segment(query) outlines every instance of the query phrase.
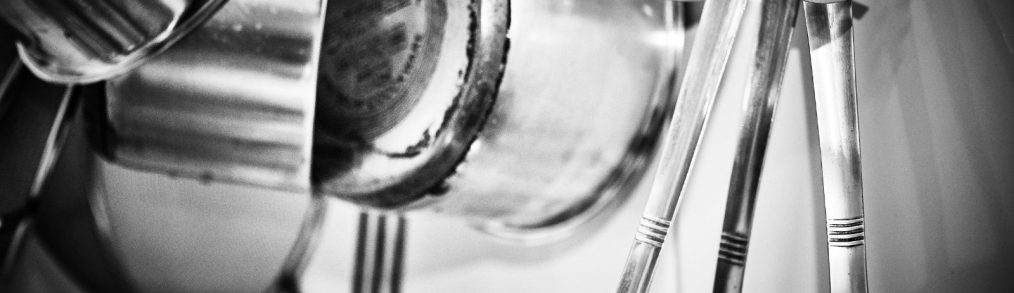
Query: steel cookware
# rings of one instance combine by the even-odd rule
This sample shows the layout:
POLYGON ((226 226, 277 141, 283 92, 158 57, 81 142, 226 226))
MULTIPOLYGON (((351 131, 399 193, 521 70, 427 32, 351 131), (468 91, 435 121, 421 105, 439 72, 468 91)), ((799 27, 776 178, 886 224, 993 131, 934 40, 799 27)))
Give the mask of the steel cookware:
POLYGON ((124 73, 136 67, 167 47, 216 13, 225 0, 60 0, 46 1, 24 0, 5 0, 0 2, 4 9, 0 10, 0 16, 18 30, 22 36, 18 46, 21 56, 27 67, 40 77, 50 82, 75 83, 89 83, 124 73))

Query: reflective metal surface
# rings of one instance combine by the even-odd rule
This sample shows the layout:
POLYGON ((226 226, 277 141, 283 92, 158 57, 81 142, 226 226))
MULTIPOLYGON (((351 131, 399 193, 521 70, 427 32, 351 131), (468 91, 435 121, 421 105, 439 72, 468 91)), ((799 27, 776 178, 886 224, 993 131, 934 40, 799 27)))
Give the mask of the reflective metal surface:
POLYGON ((831 292, 867 292, 866 244, 863 203, 863 181, 860 147, 856 81, 852 39, 853 25, 851 0, 804 2, 804 7, 813 72, 815 102, 820 143, 822 177, 826 216, 831 292))
POLYGON ((676 77, 682 33, 676 23, 683 21, 672 2, 643 1, 515 1, 511 3, 510 51, 497 101, 470 152, 446 181, 448 190, 435 208, 439 213, 463 216, 482 221, 481 229, 498 237, 533 243, 558 239, 578 232, 597 217, 601 218, 629 197, 653 159, 663 126, 671 118, 672 92, 676 77))
MULTIPOLYGON (((64 270, 71 273, 80 286, 92 291, 115 290, 133 290, 134 285, 117 261, 117 256, 110 248, 107 222, 101 220, 104 211, 94 209, 85 193, 88 189, 83 185, 91 178, 91 174, 81 174, 79 168, 68 168, 68 165, 77 165, 83 162, 83 157, 90 155, 87 148, 81 148, 84 135, 81 111, 81 107, 71 107, 69 111, 75 119, 61 121, 60 126, 68 129, 66 145, 55 153, 48 154, 58 158, 45 183, 34 197, 23 224, 27 230, 20 241, 21 249, 31 249, 25 246, 33 242, 39 243, 59 258, 59 262, 64 270)), ((100 93, 101 89, 95 86, 80 88, 82 103, 94 100, 96 93, 100 93)), ((18 253, 16 257, 7 260, 16 267, 22 262, 24 253, 18 253)), ((6 289, 20 287, 15 280, 4 284, 6 289)))
POLYGON ((510 9, 505 1, 450 1, 400 2, 393 9, 408 16, 394 14, 371 1, 335 2, 329 10, 320 82, 318 131, 315 143, 314 179, 321 192, 379 208, 400 207, 420 199, 428 190, 441 183, 469 148, 496 97, 507 52, 506 35, 510 9), (376 25, 381 19, 395 22, 392 28, 376 25), (359 12, 358 17, 344 17, 359 12))
POLYGON ((116 163, 149 171, 210 181, 238 182, 273 188, 296 190, 308 190, 310 151, 317 68, 317 55, 322 27, 322 0, 291 1, 237 0, 231 2, 203 26, 168 51, 133 71, 110 81, 107 87, 108 105, 95 113, 99 120, 95 135, 103 155, 116 163))
MULTIPOLYGON (((1014 103, 1009 94, 1014 88, 1014 56, 1012 48, 1014 2, 987 0, 957 3, 937 0, 855 1, 853 28, 857 109, 862 164, 868 285, 871 292, 1004 292, 1014 267, 1014 252, 1007 248, 1014 240, 1012 211, 1014 181, 1001 179, 1014 175, 1014 149, 1010 149, 1014 103), (859 3, 870 5, 867 14, 859 19, 859 3)), ((798 33, 790 50, 783 89, 772 130, 759 192, 744 288, 756 292, 827 292, 831 290, 818 130, 808 42, 798 33)), ((702 152, 672 233, 680 293, 712 290, 714 257, 719 245, 724 197, 713 195, 726 193, 728 174, 732 167, 738 117, 742 113, 741 84, 730 84, 716 104, 702 152)), ((753 66, 752 59, 728 70, 744 72, 753 66)), ((803 31, 804 17, 799 17, 798 30, 803 31)))
MULTIPOLYGON (((1014 270, 1012 218, 1014 181, 1007 180, 1014 172, 1012 103, 1009 93, 1014 91, 1014 34, 1011 5, 1003 1, 892 0, 871 2, 867 18, 855 20, 857 124, 863 131, 862 147, 867 241, 870 290, 886 292, 1007 292, 1006 281, 1014 270)), ((180 178, 122 168, 91 155, 79 132, 72 131, 66 153, 55 165, 53 179, 41 193, 43 217, 24 231, 29 240, 12 277, 0 283, 3 292, 75 292, 73 287, 115 280, 133 283, 115 287, 87 287, 95 291, 262 291, 275 278, 298 228, 303 215, 290 200, 309 200, 303 195, 180 178), (92 200, 104 200, 103 225, 110 245, 96 246, 86 225, 94 225, 92 200), (111 258, 126 265, 119 271, 103 266, 101 260, 111 258), (57 278, 65 272, 85 272, 74 280, 57 278), (46 262, 60 262, 59 267, 37 268, 46 262), (78 209, 65 208, 73 198, 78 209), (101 250, 111 246, 112 258, 101 250)), ((827 232, 820 174, 820 152, 806 41, 793 43, 786 68, 786 83, 772 130, 763 183, 758 185, 758 202, 748 270, 742 284, 754 292, 829 292, 827 232)), ((627 223, 617 216, 609 227, 630 227, 585 234, 580 244, 560 249, 529 250, 498 243, 434 217, 413 217, 407 291, 434 292, 581 292, 613 287, 627 244, 616 240, 635 232, 637 216, 632 214, 627 223)), ((679 214, 661 261, 655 291, 675 291, 659 285, 677 284, 681 293, 713 290, 715 257, 720 245, 723 208, 728 181, 742 112, 742 85, 727 83, 720 92, 692 174, 687 180, 679 214)), ((350 287, 344 270, 351 248, 331 243, 324 246, 338 246, 314 258, 335 260, 310 270, 324 276, 311 279, 314 291, 331 292, 350 287)), ((336 217, 326 229, 335 239, 350 240, 343 224, 355 220, 336 217)), ((0 101, 0 112, 30 116, 33 107, 5 108, 6 99, 0 101)), ((751 61, 728 70, 748 73, 755 64, 751 61)), ((51 128, 28 124, 22 130, 46 133, 51 128)), ((750 42, 747 55, 754 57, 756 47, 750 42)), ((0 148, 16 142, 3 137, 0 148)), ((60 104, 40 98, 55 109, 60 104)), ((45 142, 46 135, 29 136, 45 142)))
MULTIPOLYGON (((40 194, 37 216, 29 233, 58 263, 61 271, 87 292, 263 292, 283 285, 288 275, 299 275, 299 267, 293 267, 290 260, 299 258, 298 252, 304 249, 303 236, 300 232, 318 211, 315 202, 305 193, 295 193, 176 177, 130 169, 104 160, 95 154, 89 143, 84 120, 74 121, 67 143, 50 179, 40 194)), ((15 288, 32 288, 33 278, 23 278, 3 285, 15 288)), ((32 266, 35 260, 20 254, 17 267, 32 266)), ((86 104, 100 100, 91 95, 82 101, 86 104)))
POLYGON ((781 88, 785 65, 799 4, 799 0, 764 0, 762 4, 761 21, 760 26, 756 27, 757 41, 755 59, 748 83, 749 87, 743 98, 744 110, 732 172, 730 178, 728 196, 726 203, 713 292, 741 292, 751 236, 757 191, 760 184, 761 172, 770 133, 770 129, 781 88))
MULTIPOLYGON (((40 190, 53 170, 56 154, 59 153, 68 132, 67 121, 72 119, 77 112, 80 88, 48 84, 32 76, 16 57, 14 43, 0 44, 0 69, 0 112, 0 178, 0 285, 9 283, 17 259, 22 250, 37 207, 40 190)), ((15 33, 6 26, 0 26, 0 39, 8 40, 15 33)))
MULTIPOLYGON (((0 118, 4 125, 19 126, 39 121, 32 118, 50 119, 39 125, 49 128, 43 141, 32 141, 33 130, 20 130, 4 129, 0 130, 9 142, 3 145, 5 155, 0 157, 11 169, 2 182, 5 190, 0 191, 0 198, 5 204, 0 212, 0 285, 8 282, 18 256, 22 251, 28 230, 34 220, 40 192, 50 175, 70 128, 67 121, 72 120, 77 111, 82 90, 73 86, 47 86, 60 91, 59 97, 53 96, 42 96, 57 103, 48 108, 46 102, 38 103, 34 87, 26 87, 22 84, 18 89, 0 91, 0 96, 19 107, 35 107, 33 115, 25 115, 21 112, 0 118), (25 147, 30 147, 39 151, 39 156, 19 157, 22 153, 29 152, 25 147), (18 183, 29 183, 24 185, 18 183)), ((11 79, 30 84, 33 80, 26 76, 18 76, 11 79)), ((13 62, 11 68, 20 68, 20 63, 13 62)), ((18 74, 18 70, 11 70, 8 74, 18 74)))
MULTIPOLYGON (((50 186, 38 205, 37 233, 42 241, 90 291, 150 291, 150 283, 134 274, 151 270, 145 262, 138 266, 137 245, 151 239, 135 234, 125 239, 117 236, 120 231, 130 231, 135 223, 122 220, 138 210, 117 208, 125 202, 152 201, 135 190, 160 185, 167 190, 146 190, 151 194, 163 193, 159 200, 182 200, 196 205, 176 206, 164 202, 147 207, 146 217, 164 220, 167 229, 181 222, 190 225, 179 230, 160 230, 164 237, 204 233, 203 227, 229 226, 240 229, 219 231, 204 247, 189 247, 187 255, 254 234, 274 247, 253 246, 235 251, 262 254, 248 259, 247 264, 256 264, 246 278, 258 278, 243 284, 216 284, 213 280, 242 270, 225 266, 215 273, 199 276, 206 281, 193 284, 175 284, 173 291, 240 289, 292 291, 294 281, 299 279, 323 213, 323 200, 309 197, 309 159, 318 53, 323 22, 321 1, 313 0, 294 2, 244 0, 230 2, 213 18, 164 53, 127 74, 110 81, 106 87, 93 86, 85 110, 92 147, 83 146, 80 132, 71 155, 64 155, 62 174, 76 174, 50 186), (242 196, 183 198, 179 196, 198 197, 209 190, 201 187, 193 195, 180 188, 178 176, 193 184, 210 185, 228 181, 302 193, 264 199, 265 191, 249 190, 242 196), (282 233, 277 227, 292 223, 276 217, 277 223, 250 230, 249 225, 259 215, 303 215, 301 227, 289 226, 282 233), (252 210, 243 203, 275 202, 271 212, 252 210), (130 171, 96 160, 93 149, 111 162, 143 171, 130 171), (231 218, 246 219, 244 223, 213 223, 231 218), (113 179, 103 177, 109 168, 120 174, 113 179), (309 205, 305 213, 291 213, 305 203, 309 205), (123 185, 128 176, 138 180, 123 185)), ((177 263, 175 269, 186 268, 186 256, 154 263, 177 263)), ((147 249, 178 249, 150 243, 147 249)), ((189 275, 177 270, 176 276, 189 275)), ((152 219, 133 219, 141 223, 152 219)))
MULTIPOLYGON (((469 219, 498 236, 530 243, 553 241, 575 233, 577 227, 617 204, 631 188, 652 153, 654 137, 663 119, 675 68, 674 48, 652 43, 652 36, 665 42, 674 29, 672 7, 649 2, 621 5, 609 2, 583 3, 584 9, 569 1, 541 4, 496 1, 437 1, 409 2, 346 1, 329 3, 318 95, 318 114, 314 168, 315 193, 334 196, 372 208, 393 209, 426 205, 439 212, 469 219), (650 33, 631 44, 616 32, 574 54, 547 56, 568 49, 568 36, 590 24, 613 24, 632 11, 636 22, 619 22, 650 33), (636 70, 619 80, 591 70, 572 71, 560 65, 595 64, 613 44, 630 44, 616 49, 627 54, 607 63, 636 70), (617 114, 608 125, 593 119, 617 114), (613 93, 636 94, 630 99, 618 99, 613 93), (590 22, 569 23, 587 16, 590 22)), ((403 243, 403 233, 379 225, 374 232, 360 229, 353 291, 400 291, 400 266, 402 253, 387 242, 403 243)), ((373 217, 365 214, 360 219, 360 226, 373 217)))
POLYGON ((29 69, 47 81, 66 83, 88 83, 108 78, 128 71, 167 47, 215 13, 225 0, 61 0, 45 1, 23 0, 5 0, 0 2, 5 8, 0 11, 0 16, 23 34, 19 47, 21 56, 29 69))
POLYGON ((705 3, 700 27, 697 33, 700 37, 695 40, 687 66, 687 77, 683 80, 676 103, 674 116, 665 133, 662 153, 655 171, 655 176, 646 206, 620 281, 618 292, 647 292, 650 287, 656 264, 668 231, 673 220, 697 151, 699 141, 723 76, 724 70, 746 6, 746 0, 710 1, 705 3))
POLYGON ((384 20, 387 24, 347 42, 329 42, 351 37, 326 32, 322 61, 322 71, 317 139, 314 154, 314 180, 319 183, 318 191, 362 204, 387 209, 426 207, 439 213, 468 219, 502 238, 539 242, 572 234, 576 225, 620 202, 643 171, 652 154, 657 131, 664 120, 675 66, 674 47, 665 44, 672 30, 666 27, 664 1, 513 1, 487 0, 481 1, 421 1, 386 17, 367 13, 359 18, 329 20, 329 27, 360 27, 364 22, 384 20), (384 50, 352 60, 327 55, 360 51, 376 40, 393 40, 384 50), (341 116, 361 122, 342 122, 327 118, 341 116))
POLYGON ((354 262, 351 292, 402 292, 405 257, 405 237, 407 226, 405 218, 400 215, 371 212, 361 212, 358 219, 357 236, 354 254, 354 262))
POLYGON ((61 86, 50 86, 29 75, 17 61, 13 61, 3 78, 6 82, 0 85, 0 128, 0 153, 0 164, 6 167, 0 169, 0 183, 4 187, 0 197, 0 216, 18 212, 25 208, 36 183, 40 160, 45 154, 44 147, 47 142, 52 124, 56 119, 65 87, 61 86))

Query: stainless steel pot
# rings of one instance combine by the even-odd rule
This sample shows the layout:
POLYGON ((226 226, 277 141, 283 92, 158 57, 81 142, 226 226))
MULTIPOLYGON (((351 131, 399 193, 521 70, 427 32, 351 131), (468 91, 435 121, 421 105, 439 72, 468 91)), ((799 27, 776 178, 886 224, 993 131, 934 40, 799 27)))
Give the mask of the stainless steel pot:
POLYGON ((261 291, 273 283, 277 287, 298 276, 323 211, 323 201, 309 196, 309 159, 318 53, 322 24, 322 0, 290 1, 235 0, 228 3, 216 15, 164 53, 105 85, 87 86, 89 96, 84 99, 87 130, 80 121, 67 122, 74 134, 61 161, 34 210, 39 218, 33 226, 40 240, 87 289, 97 291, 261 291), (197 265, 210 269, 198 275, 192 268, 197 265), (226 185, 222 182, 242 183, 260 188, 226 185), (155 233, 145 225, 160 223, 155 233), (92 145, 82 144, 86 133, 92 145), (242 280, 238 285, 220 280, 242 280), (225 248, 246 242, 253 242, 240 247, 225 248))
POLYGON ((226 0, 108 0, 102 1, 70 0, 37 1, 33 0, 2 0, 0 4, 5 8, 0 11, 1 17, 22 33, 22 40, 19 44, 20 55, 29 69, 47 81, 66 83, 88 83, 105 79, 131 70, 167 47, 213 15, 226 0))
POLYGON ((485 230, 504 238, 537 242, 569 235, 575 226, 625 199, 652 157, 658 132, 665 121, 676 64, 675 40, 671 3, 656 1, 518 1, 495 0, 437 1, 394 1, 381 5, 373 1, 338 1, 329 8, 321 64, 313 173, 315 190, 359 204, 384 209, 410 209, 424 206, 439 213, 471 219, 485 230))
POLYGON ((133 71, 111 80, 107 87, 107 106, 100 109, 97 131, 98 147, 109 160, 128 166, 149 171, 210 181, 236 182, 277 189, 304 191, 308 188, 311 134, 321 25, 321 0, 295 1, 238 0, 231 2, 203 26, 181 41, 172 49, 133 71))
MULTIPOLYGON (((575 232, 573 228, 622 201, 651 157, 656 133, 665 118, 675 66, 675 46, 661 44, 672 32, 666 21, 672 11, 655 2, 520 3, 510 7, 506 1, 446 1, 399 2, 404 21, 384 28, 405 30, 402 48, 393 53, 403 84, 346 89, 349 79, 377 64, 363 61, 349 69, 331 68, 340 54, 322 49, 321 92, 349 91, 357 93, 321 102, 316 151, 317 194, 335 194, 363 205, 388 208, 429 206, 450 215, 469 218, 501 237, 534 242, 560 238, 575 232), (358 181, 378 174, 385 165, 398 167, 380 181, 358 181), (381 91, 377 99, 362 104, 360 92, 381 91), (382 163, 348 164, 347 157, 360 157, 382 163)), ((279 17, 265 1, 233 1, 207 23, 164 54, 108 84, 106 102, 90 103, 93 145, 112 165, 81 154, 85 172, 135 179, 153 188, 168 188, 175 176, 196 178, 210 185, 220 180, 299 191, 299 178, 305 178, 305 137, 298 133, 310 118, 303 100, 284 99, 287 94, 305 98, 305 82, 317 48, 298 49, 311 41, 303 24, 311 22, 311 4, 270 2, 285 8, 279 17), (286 91, 264 80, 282 81, 286 91)), ((128 272, 153 270, 136 262, 141 257, 111 235, 124 235, 142 245, 164 237, 138 235, 138 227, 123 220, 139 216, 126 202, 147 201, 155 205, 149 213, 166 216, 166 210, 189 211, 186 206, 172 206, 152 196, 125 197, 132 191, 159 194, 115 179, 90 177, 73 186, 94 192, 85 204, 97 224, 98 246, 111 246, 112 264, 122 260, 128 272)), ((54 220, 46 225, 50 242, 63 242, 54 220)), ((346 36, 346 43, 370 44, 365 37, 346 36)), ((173 202, 187 195, 165 190, 173 202)), ((383 5, 369 9, 394 9, 383 5)))

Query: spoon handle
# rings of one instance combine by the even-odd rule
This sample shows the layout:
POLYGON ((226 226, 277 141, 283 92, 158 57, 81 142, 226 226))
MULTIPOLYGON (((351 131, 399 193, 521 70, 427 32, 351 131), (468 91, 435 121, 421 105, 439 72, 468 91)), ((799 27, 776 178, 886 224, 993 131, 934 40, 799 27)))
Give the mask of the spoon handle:
POLYGON ((867 292, 866 261, 861 167, 853 47, 852 0, 828 1, 808 1, 804 5, 811 57, 821 155, 823 185, 827 226, 831 292, 867 292))
POLYGON ((700 29, 689 59, 686 76, 680 89, 675 107, 674 118, 669 125, 664 140, 664 147, 640 225, 626 263, 618 292, 645 292, 649 289, 655 265, 670 224, 673 220, 684 185, 691 168, 698 144, 720 84, 725 68, 746 4, 746 0, 705 1, 700 29))
POLYGON ((298 293, 303 292, 301 285, 301 281, 317 246, 327 211, 327 198, 324 194, 316 193, 312 193, 311 198, 310 207, 305 215, 297 238, 283 264, 282 271, 275 283, 272 287, 265 291, 269 293, 298 293))
POLYGON ((756 54, 747 92, 744 98, 745 110, 744 117, 730 181, 724 221, 718 256, 714 292, 741 292, 751 230, 753 213, 757 190, 774 112, 781 87, 791 37, 799 6, 799 0, 764 0, 756 54))
POLYGON ((405 218, 401 214, 364 211, 359 215, 353 283, 353 293, 396 293, 401 291, 403 271, 406 224, 405 218))

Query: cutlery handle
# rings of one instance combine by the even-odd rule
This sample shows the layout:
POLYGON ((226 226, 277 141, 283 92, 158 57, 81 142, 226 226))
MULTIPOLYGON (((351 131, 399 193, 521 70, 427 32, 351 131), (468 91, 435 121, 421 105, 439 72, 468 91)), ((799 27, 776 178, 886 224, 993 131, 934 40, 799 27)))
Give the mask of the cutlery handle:
POLYGON ((305 215, 297 238, 283 264, 282 271, 274 285, 265 292, 272 293, 298 293, 303 291, 300 282, 318 244, 318 238, 324 222, 327 211, 327 200, 325 195, 318 193, 313 193, 311 197, 310 207, 305 215))
MULTIPOLYGON (((57 158, 68 134, 82 94, 80 86, 58 86, 63 88, 59 103, 55 109, 44 109, 54 111, 52 118, 35 171, 32 175, 32 180, 26 194, 18 192, 24 190, 0 190, 0 196, 7 197, 25 197, 24 202, 15 210, 0 215, 0 285, 10 275, 19 254, 26 238, 26 231, 33 221, 37 210, 33 207, 37 204, 40 191, 52 172, 57 158)), ((12 75, 19 74, 17 69, 11 69, 4 81, 0 86, 0 100, 13 101, 10 99, 38 98, 39 93, 25 95, 23 92, 15 93, 8 92, 12 75), (24 95, 16 97, 12 95, 24 95)), ((12 68, 17 68, 21 66, 19 62, 12 62, 12 68)), ((31 119, 19 122, 33 122, 31 119)), ((45 96, 45 91, 42 98, 54 98, 45 96)), ((0 199, 4 201, 13 201, 9 199, 0 199)), ((39 112, 27 112, 35 114, 39 112)))
POLYGON ((359 216, 358 225, 355 261, 352 292, 359 293, 396 293, 401 291, 403 271, 406 225, 406 219, 401 214, 392 214, 370 211, 364 211, 359 216))
POLYGON ((751 230, 755 200, 773 116, 781 86, 789 45, 799 6, 799 0, 764 0, 762 8, 757 47, 753 69, 749 78, 749 88, 744 98, 746 108, 731 176, 722 234, 719 248, 714 288, 714 292, 741 292, 751 230))
POLYGON ((724 1, 707 1, 704 6, 701 26, 687 65, 687 73, 679 92, 675 107, 674 118, 669 125, 664 138, 663 149, 639 229, 626 263, 618 292, 647 292, 658 256, 683 191, 684 184, 691 168, 698 144, 720 84, 725 68, 746 4, 746 0, 728 0, 724 1))
POLYGON ((853 41, 852 0, 828 1, 807 1, 804 5, 813 74, 816 107, 821 154, 822 173, 828 236, 828 248, 830 267, 831 292, 867 292, 864 214, 863 209, 862 180, 856 95, 853 41))

